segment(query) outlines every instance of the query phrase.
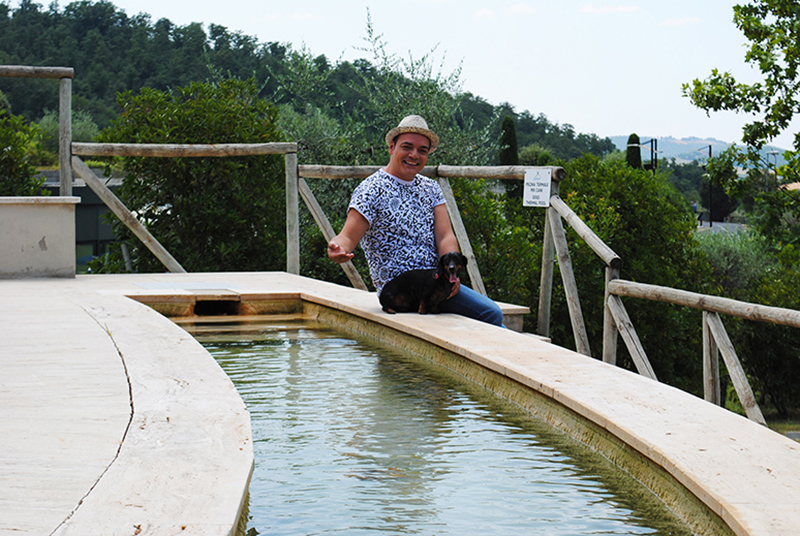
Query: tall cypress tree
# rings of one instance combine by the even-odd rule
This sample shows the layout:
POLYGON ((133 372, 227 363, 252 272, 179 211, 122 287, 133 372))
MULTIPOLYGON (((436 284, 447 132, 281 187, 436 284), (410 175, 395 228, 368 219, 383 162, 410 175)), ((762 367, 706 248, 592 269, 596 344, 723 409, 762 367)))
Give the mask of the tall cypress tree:
POLYGON ((628 137, 626 156, 626 161, 629 166, 635 169, 642 169, 640 138, 635 132, 628 137))
POLYGON ((517 141, 516 130, 514 119, 510 116, 505 116, 502 122, 501 129, 499 161, 500 165, 518 165, 519 161, 517 141))
MULTIPOLYGON (((501 125, 499 160, 499 165, 519 165, 519 158, 515 123, 513 117, 509 116, 505 116, 501 125)), ((512 198, 521 198, 523 189, 520 181, 515 180, 507 183, 506 187, 507 195, 512 198)))

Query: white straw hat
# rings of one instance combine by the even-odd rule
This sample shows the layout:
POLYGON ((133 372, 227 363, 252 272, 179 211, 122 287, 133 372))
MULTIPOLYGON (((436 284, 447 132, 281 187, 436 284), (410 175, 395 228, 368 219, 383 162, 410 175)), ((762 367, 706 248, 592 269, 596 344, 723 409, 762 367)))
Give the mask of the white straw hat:
POLYGON ((398 126, 394 128, 387 133, 385 138, 387 145, 390 145, 397 136, 406 133, 413 133, 420 134, 428 138, 431 144, 429 153, 433 153, 439 145, 439 139, 437 135, 429 129, 425 120, 420 115, 409 115, 402 119, 398 126))

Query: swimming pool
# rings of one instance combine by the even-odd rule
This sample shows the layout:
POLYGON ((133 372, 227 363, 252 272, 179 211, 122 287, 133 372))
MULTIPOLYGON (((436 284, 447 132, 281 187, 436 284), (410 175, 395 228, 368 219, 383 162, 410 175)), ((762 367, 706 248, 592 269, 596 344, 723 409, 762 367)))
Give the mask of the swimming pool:
POLYGON ((272 324, 199 324, 185 326, 211 352, 236 385, 251 414, 256 465, 250 488, 250 530, 263 534, 542 534, 578 536, 592 534, 636 535, 641 534, 688 535, 692 532, 653 494, 605 458, 519 407, 468 381, 414 355, 368 339, 361 339, 327 324, 294 321, 272 324))

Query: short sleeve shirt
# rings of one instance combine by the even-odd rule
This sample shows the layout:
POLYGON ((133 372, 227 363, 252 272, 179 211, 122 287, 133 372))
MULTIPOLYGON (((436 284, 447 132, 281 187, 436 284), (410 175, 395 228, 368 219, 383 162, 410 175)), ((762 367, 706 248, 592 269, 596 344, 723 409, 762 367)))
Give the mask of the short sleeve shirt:
POLYGON ((348 209, 356 210, 368 220, 369 226, 360 243, 365 252, 374 286, 379 294, 386 283, 401 273, 409 270, 435 268, 438 260, 434 231, 434 207, 445 203, 444 195, 438 183, 429 178, 417 174, 413 181, 402 181, 381 169, 363 181, 353 192, 348 209))

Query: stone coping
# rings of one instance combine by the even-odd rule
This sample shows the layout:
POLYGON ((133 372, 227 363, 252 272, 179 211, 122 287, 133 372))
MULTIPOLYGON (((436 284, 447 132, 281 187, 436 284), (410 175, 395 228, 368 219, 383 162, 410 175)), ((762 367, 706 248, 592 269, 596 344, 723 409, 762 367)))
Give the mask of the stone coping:
POLYGON ((0 407, 0 444, 4 471, 0 471, 0 533, 111 534, 174 534, 190 529, 192 534, 230 534, 240 510, 252 467, 249 416, 234 388, 207 352, 178 326, 130 297, 191 295, 212 290, 273 300, 280 295, 344 314, 370 325, 402 332, 460 355, 555 401, 665 471, 721 518, 736 535, 795 536, 800 520, 800 445, 784 436, 681 391, 526 335, 450 315, 388 315, 382 312, 373 294, 283 273, 200 274, 96 275, 65 279, 0 281, 0 407))

